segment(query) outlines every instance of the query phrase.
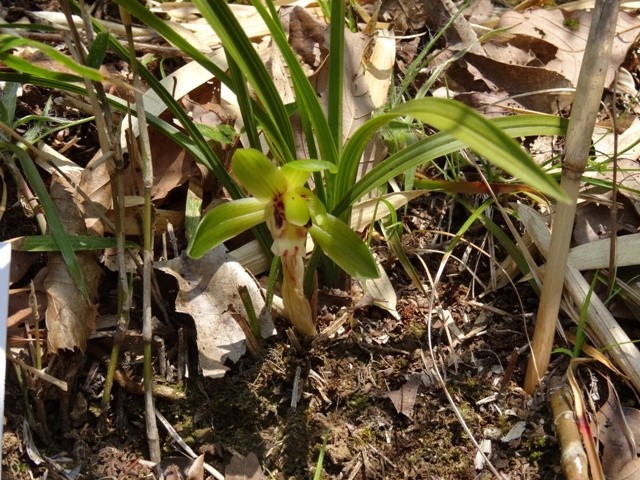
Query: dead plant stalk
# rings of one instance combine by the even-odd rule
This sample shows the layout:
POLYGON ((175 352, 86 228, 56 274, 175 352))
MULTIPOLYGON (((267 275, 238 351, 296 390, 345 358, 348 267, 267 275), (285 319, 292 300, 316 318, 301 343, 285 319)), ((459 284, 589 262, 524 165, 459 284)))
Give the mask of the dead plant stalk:
POLYGON ((138 72, 135 47, 133 40, 131 17, 126 9, 120 7, 120 14, 126 33, 130 56, 136 103, 136 111, 139 128, 138 159, 141 167, 144 193, 143 224, 143 290, 142 294, 143 304, 143 327, 142 334, 144 345, 144 372, 143 377, 147 439, 151 461, 158 463, 161 459, 161 455, 153 394, 152 349, 153 336, 151 302, 151 274, 153 255, 153 211, 151 201, 151 191, 153 184, 153 169, 150 154, 150 146, 142 93, 142 86, 138 72))
POLYGON ((559 203, 554 217, 551 241, 532 345, 532 352, 528 364, 524 387, 528 393, 533 393, 545 373, 549 363, 561 298, 570 243, 576 209, 576 203, 581 181, 586 165, 605 80, 619 8, 619 0, 599 0, 595 6, 583 61, 581 68, 569 123, 562 171, 561 186, 570 198, 570 203, 559 203))
MULTIPOLYGON (((124 185, 122 177, 124 168, 124 161, 112 115, 103 86, 85 79, 87 98, 95 115, 96 128, 103 160, 114 163, 109 169, 112 173, 114 207, 116 214, 115 228, 118 257, 118 273, 119 277, 118 294, 118 324, 107 372, 101 405, 104 413, 108 409, 111 391, 121 345, 128 327, 131 295, 129 290, 125 260, 125 248, 124 225, 125 220, 124 203, 124 185)), ((73 42, 67 42, 70 52, 79 63, 86 64, 86 56, 82 46, 81 38, 72 18, 72 13, 70 4, 65 0, 60 4, 67 19, 73 42)), ((91 24, 86 15, 82 15, 89 45, 94 38, 91 24)), ((86 205, 91 205, 91 201, 87 201, 86 205)))

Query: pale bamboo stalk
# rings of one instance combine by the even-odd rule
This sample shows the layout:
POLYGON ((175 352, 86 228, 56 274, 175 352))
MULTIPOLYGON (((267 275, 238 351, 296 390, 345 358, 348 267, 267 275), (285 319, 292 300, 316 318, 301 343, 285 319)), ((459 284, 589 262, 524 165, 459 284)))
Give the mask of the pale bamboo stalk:
POLYGON ((553 229, 547 264, 552 266, 544 277, 540 301, 532 345, 532 351, 528 364, 524 387, 528 393, 533 393, 548 367, 563 288, 567 260, 576 208, 576 202, 582 176, 585 169, 591 144, 591 139, 602 95, 619 7, 619 0, 599 0, 596 4, 592 17, 592 21, 569 122, 566 147, 563 163, 561 184, 571 201, 558 204, 556 214, 553 221, 553 229))
MULTIPOLYGON (((624 330, 620 327, 604 304, 597 295, 592 295, 587 310, 587 332, 597 346, 601 348, 605 347, 608 355, 636 389, 640 389, 640 352, 624 330)), ((517 205, 517 211, 527 230, 531 235, 536 245, 546 257, 548 253, 550 240, 548 228, 537 212, 530 207, 523 205, 517 205)), ((579 271, 572 264, 568 262, 564 285, 568 304, 581 305, 585 302, 590 286, 579 271)))
POLYGON ((554 425, 561 450, 561 467, 566 478, 572 480, 589 480, 587 456, 583 447, 580 434, 571 404, 571 393, 567 385, 559 379, 555 378, 550 386, 550 405, 554 421, 554 425))
MULTIPOLYGON (((566 373, 568 383, 572 393, 573 398, 576 424, 581 434, 585 452, 589 463, 591 478, 593 480, 605 480, 603 469, 593 435, 584 403, 584 401, 574 374, 575 369, 581 364, 589 363, 593 361, 592 359, 580 358, 575 358, 571 360, 566 373)), ((570 480, 574 479, 566 477, 570 480)))

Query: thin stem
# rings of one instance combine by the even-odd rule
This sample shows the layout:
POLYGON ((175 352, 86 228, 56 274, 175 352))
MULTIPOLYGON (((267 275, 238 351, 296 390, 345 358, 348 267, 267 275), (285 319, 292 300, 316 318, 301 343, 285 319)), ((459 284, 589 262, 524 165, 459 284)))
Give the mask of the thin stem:
POLYGON ((145 412, 148 447, 151 461, 158 463, 161 459, 161 454, 153 394, 152 348, 153 336, 151 300, 151 276, 153 256, 153 211, 151 199, 151 192, 153 184, 153 167, 150 154, 150 144, 143 100, 141 92, 143 90, 138 71, 132 32, 131 17, 124 8, 120 8, 120 13, 126 32, 131 62, 136 101, 136 109, 139 128, 138 158, 142 173, 144 196, 143 219, 143 282, 142 301, 143 325, 142 334, 144 345, 144 357, 143 380, 145 403, 145 412))
POLYGON ((618 80, 618 71, 616 71, 613 86, 612 104, 611 113, 613 137, 612 174, 612 187, 611 194, 612 202, 610 214, 610 242, 609 273, 607 287, 607 298, 611 297, 615 286, 617 273, 616 257, 618 214, 618 204, 617 200, 618 188, 617 180, 618 168, 618 134, 617 127, 616 88, 618 80))

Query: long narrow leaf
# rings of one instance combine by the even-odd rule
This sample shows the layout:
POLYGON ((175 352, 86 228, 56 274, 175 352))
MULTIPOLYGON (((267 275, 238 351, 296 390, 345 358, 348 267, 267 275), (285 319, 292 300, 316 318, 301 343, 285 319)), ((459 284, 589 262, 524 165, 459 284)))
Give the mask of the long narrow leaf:
POLYGON ((358 237, 356 233, 339 219, 331 215, 326 215, 322 223, 312 225, 309 232, 313 239, 320 247, 326 255, 350 275, 359 278, 377 278, 379 274, 376 264, 367 245, 358 237))
MULTIPOLYGON (((40 42, 10 35, 2 34, 0 37, 0 57, 6 64, 11 66, 20 59, 8 53, 17 47, 28 47, 37 49, 52 59, 64 66, 77 75, 91 80, 100 82, 105 80, 102 74, 96 69, 77 63, 71 58, 67 56, 50 46, 40 42)), ((49 73, 58 73, 49 71, 49 73)), ((39 70, 48 71, 43 69, 39 70)))
MULTIPOLYGON (((274 40, 288 67, 299 108, 299 112, 303 119, 303 124, 308 123, 312 126, 321 159, 338 164, 337 147, 334 141, 328 121, 318 99, 317 93, 311 85, 290 45, 273 9, 270 14, 264 6, 257 0, 251 1, 267 25, 274 40)), ((308 139, 309 143, 314 139, 308 139)))
POLYGON ((295 145, 293 133, 290 120, 274 82, 247 35, 226 2, 211 2, 203 0, 195 0, 194 3, 198 8, 200 12, 220 38, 222 44, 251 84, 264 107, 269 113, 277 127, 282 141, 279 146, 284 148, 279 153, 284 156, 283 160, 289 161, 294 159, 295 145))
POLYGON ((25 176, 29 184, 36 194, 43 209, 52 235, 55 239, 70 274, 80 292, 89 300, 87 287, 79 264, 69 237, 65 230, 59 214, 35 165, 29 156, 22 150, 15 145, 6 143, 2 146, 9 149, 15 154, 19 161, 25 176))
MULTIPOLYGON (((162 20, 141 4, 136 2, 131 2, 127 0, 114 0, 145 24, 152 28, 174 45, 213 74, 216 78, 236 93, 234 89, 234 82, 225 70, 211 60, 176 32, 162 20)), ((265 131, 274 138, 280 138, 276 123, 258 106, 254 100, 250 99, 254 115, 265 131)), ((163 92, 158 90, 159 81, 149 73, 145 68, 141 68, 141 75, 160 96, 177 118, 183 122, 175 108, 176 103, 169 92, 163 92)), ((112 44, 111 45, 121 56, 126 50, 121 46, 112 44)), ((93 24, 97 32, 105 29, 95 20, 93 24)), ((218 162, 213 159, 211 166, 205 163, 208 167, 215 166, 218 162)), ((213 170, 215 175, 220 175, 219 171, 213 170)), ((219 178, 222 182, 226 186, 224 178, 219 178)), ((207 143, 203 139, 201 144, 207 143)))
MULTIPOLYGON (((441 131, 415 143, 386 159, 378 165, 370 172, 353 185, 343 185, 344 190, 341 199, 333 209, 332 213, 339 216, 361 197, 391 179, 401 174, 412 167, 432 161, 437 158, 451 153, 465 147, 465 143, 450 132, 441 131)), ((567 121, 558 117, 542 115, 508 116, 487 121, 506 136, 513 138, 522 136, 543 135, 565 135, 567 121)), ((343 156, 356 155, 358 159, 367 140, 381 123, 373 124, 377 117, 358 130, 354 135, 343 152, 343 156)), ((536 171, 540 171, 547 191, 552 188, 554 195, 560 188, 535 165, 536 171)), ((531 185, 541 191, 537 185, 531 185)))
POLYGON ((357 130, 345 147, 337 181, 337 189, 340 194, 347 191, 355 181, 359 158, 370 137, 379 127, 400 116, 410 116, 449 134, 495 165, 545 194, 562 201, 567 200, 566 195, 557 183, 540 168, 513 138, 509 137, 495 122, 491 122, 469 107, 454 100, 435 98, 431 97, 408 102, 371 120, 357 130))
POLYGON ((194 258, 200 258, 208 251, 223 242, 267 220, 269 212, 264 203, 254 198, 239 199, 219 206, 211 210, 204 216, 191 240, 187 249, 188 255, 194 258))
POLYGON ((345 57, 344 53, 345 45, 344 21, 345 9, 345 1, 332 1, 331 6, 329 69, 328 106, 328 119, 332 134, 333 140, 338 149, 338 155, 342 145, 343 125, 343 102, 344 66, 345 57))
POLYGON ((232 74, 231 78, 234 85, 234 89, 244 124, 244 128, 248 138, 249 143, 248 147, 256 149, 261 149, 257 123, 252 106, 251 98, 246 83, 239 67, 233 59, 227 53, 227 60, 229 65, 229 69, 232 74))
MULTIPOLYGON (((176 129, 154 116, 147 114, 147 119, 149 123, 161 129, 165 134, 179 143, 199 161, 210 169, 234 199, 244 198, 244 193, 233 180, 222 163, 191 119, 174 98, 145 66, 138 61, 138 71, 143 78, 158 95, 176 117, 189 135, 189 139, 176 129)), ((183 47, 206 68, 232 87, 232 82, 229 77, 212 62, 203 55, 149 11, 135 2, 124 2, 123 6, 128 9, 139 18, 144 17, 146 24, 162 31, 171 41, 178 42, 183 47)), ((270 259, 272 255, 270 248, 271 237, 265 225, 258 225, 252 231, 260 244, 266 256, 270 259)), ((253 109, 256 116, 265 129, 276 132, 270 118, 259 109, 253 109)), ((125 47, 111 37, 110 45, 122 58, 127 59, 128 53, 125 47)), ((103 27, 94 20, 93 24, 96 31, 104 31, 103 27)))
MULTIPOLYGON (((27 252, 45 252, 60 251, 60 247, 53 235, 34 235, 15 238, 10 240, 12 249, 27 252)), ((85 235, 75 235, 68 237, 70 244, 74 251, 85 251, 102 250, 106 248, 116 248, 116 239, 111 237, 100 237, 85 235)), ((132 249, 141 247, 132 242, 126 242, 126 248, 132 249)))

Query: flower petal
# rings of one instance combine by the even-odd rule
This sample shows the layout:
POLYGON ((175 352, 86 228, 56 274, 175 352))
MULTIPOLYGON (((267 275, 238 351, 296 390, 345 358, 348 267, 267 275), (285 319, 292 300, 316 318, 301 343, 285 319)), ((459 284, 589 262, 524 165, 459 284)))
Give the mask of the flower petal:
POLYGON ((300 226, 296 226, 290 223, 286 222, 282 228, 276 232, 272 232, 274 239, 271 250, 275 255, 283 257, 292 256, 296 256, 303 257, 306 253, 306 248, 307 228, 300 226))
POLYGON ((375 261, 368 246, 359 238, 357 234, 342 221, 330 214, 326 214, 321 224, 313 224, 309 230, 312 237, 328 257, 350 275, 357 278, 377 278, 379 274, 375 261))
POLYGON ((232 161, 232 169, 233 173, 240 183, 256 198, 264 202, 271 201, 277 196, 283 193, 287 190, 287 180, 282 171, 278 168, 259 150, 247 148, 248 149, 239 149, 234 153, 232 161))
POLYGON ((298 191, 302 197, 306 199, 309 210, 312 220, 313 224, 321 225, 325 218, 327 214, 326 209, 323 203, 317 197, 314 193, 307 189, 303 187, 299 187, 296 191, 298 191))
POLYGON ((200 258, 208 251, 221 243, 266 220, 272 213, 271 204, 266 204, 254 198, 245 198, 220 205, 209 211, 201 220, 194 235, 190 240, 187 250, 188 255, 194 258, 200 258))
POLYGON ((310 213, 308 204, 306 199, 295 190, 289 190, 282 196, 285 218, 288 222, 298 226, 304 226, 310 221, 310 213))

